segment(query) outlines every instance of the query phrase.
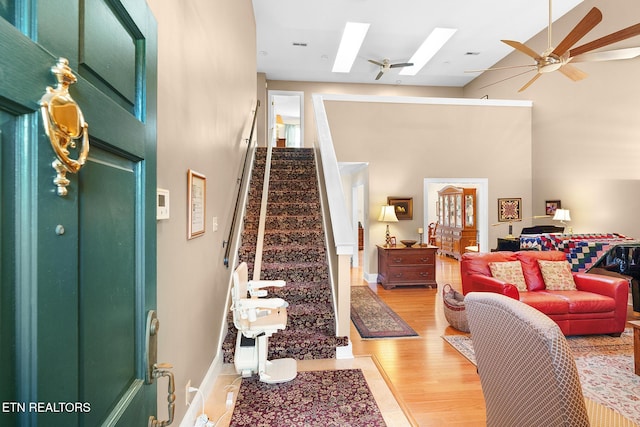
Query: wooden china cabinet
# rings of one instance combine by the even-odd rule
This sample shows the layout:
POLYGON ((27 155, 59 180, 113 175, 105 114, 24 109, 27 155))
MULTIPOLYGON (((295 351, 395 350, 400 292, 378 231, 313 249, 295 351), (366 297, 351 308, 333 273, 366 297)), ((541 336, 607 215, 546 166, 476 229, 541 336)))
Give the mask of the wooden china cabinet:
POLYGON ((465 247, 475 245, 477 241, 476 198, 476 188, 463 188, 452 186, 446 186, 438 192, 437 210, 438 218, 438 225, 436 233, 436 244, 439 248, 439 253, 460 259, 465 247))

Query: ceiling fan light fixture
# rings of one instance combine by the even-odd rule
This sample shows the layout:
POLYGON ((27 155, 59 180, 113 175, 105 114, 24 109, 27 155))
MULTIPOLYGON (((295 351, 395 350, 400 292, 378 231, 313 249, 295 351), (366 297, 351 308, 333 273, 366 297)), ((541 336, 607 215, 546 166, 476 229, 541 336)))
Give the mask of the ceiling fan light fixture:
POLYGON ((349 73, 357 55, 368 31, 370 24, 366 23, 347 22, 343 33, 336 57, 332 70, 334 72, 349 73))
POLYGON ((557 70, 564 65, 562 60, 558 58, 553 55, 547 56, 541 58, 538 62, 538 71, 541 73, 549 73, 557 70))
POLYGON ((455 33, 458 30, 454 28, 442 28, 438 27, 433 30, 414 54, 408 61, 414 64, 413 66, 404 68, 399 74, 404 75, 409 75, 413 76, 417 74, 447 42, 455 33))

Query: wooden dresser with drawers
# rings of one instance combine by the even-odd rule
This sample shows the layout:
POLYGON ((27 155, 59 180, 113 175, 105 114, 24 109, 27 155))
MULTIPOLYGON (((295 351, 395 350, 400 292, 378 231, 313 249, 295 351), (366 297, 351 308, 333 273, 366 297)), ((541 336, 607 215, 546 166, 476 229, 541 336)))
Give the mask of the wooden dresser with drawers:
POLYGON ((381 284, 385 289, 389 289, 399 286, 405 286, 420 285, 437 288, 435 273, 435 257, 438 247, 426 245, 421 246, 417 245, 413 247, 409 248, 403 246, 393 247, 386 247, 378 245, 378 273, 377 282, 381 284))

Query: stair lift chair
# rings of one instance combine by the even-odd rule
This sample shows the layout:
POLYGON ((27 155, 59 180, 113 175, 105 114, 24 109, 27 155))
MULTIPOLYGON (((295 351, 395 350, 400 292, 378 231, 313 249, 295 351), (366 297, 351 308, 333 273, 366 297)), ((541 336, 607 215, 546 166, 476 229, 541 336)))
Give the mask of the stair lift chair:
POLYGON ((268 337, 277 331, 285 329, 287 321, 287 302, 280 298, 262 298, 267 295, 267 291, 260 288, 269 287, 283 287, 286 283, 282 280, 270 280, 248 281, 248 268, 246 262, 242 262, 233 273, 232 304, 233 320, 238 332, 234 360, 236 371, 244 377, 250 377, 254 372, 259 374, 260 381, 267 383, 280 383, 293 380, 297 374, 297 364, 295 359, 286 358, 267 361, 268 343, 268 337))

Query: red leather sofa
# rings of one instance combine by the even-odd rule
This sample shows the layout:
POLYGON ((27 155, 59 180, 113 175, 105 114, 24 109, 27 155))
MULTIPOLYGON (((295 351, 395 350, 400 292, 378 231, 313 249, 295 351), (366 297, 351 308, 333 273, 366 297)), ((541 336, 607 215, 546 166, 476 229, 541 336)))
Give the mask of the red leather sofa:
POLYGON ((522 251, 516 252, 464 253, 460 263, 463 294, 474 291, 496 292, 521 301, 539 310, 556 322, 565 335, 608 334, 618 336, 624 331, 627 313, 628 283, 623 279, 594 274, 580 273, 572 273, 576 290, 547 290, 537 260, 552 261, 567 261, 563 251, 522 251), (492 276, 489 263, 519 261, 521 265, 527 290, 521 291, 512 283, 508 283, 492 276))

